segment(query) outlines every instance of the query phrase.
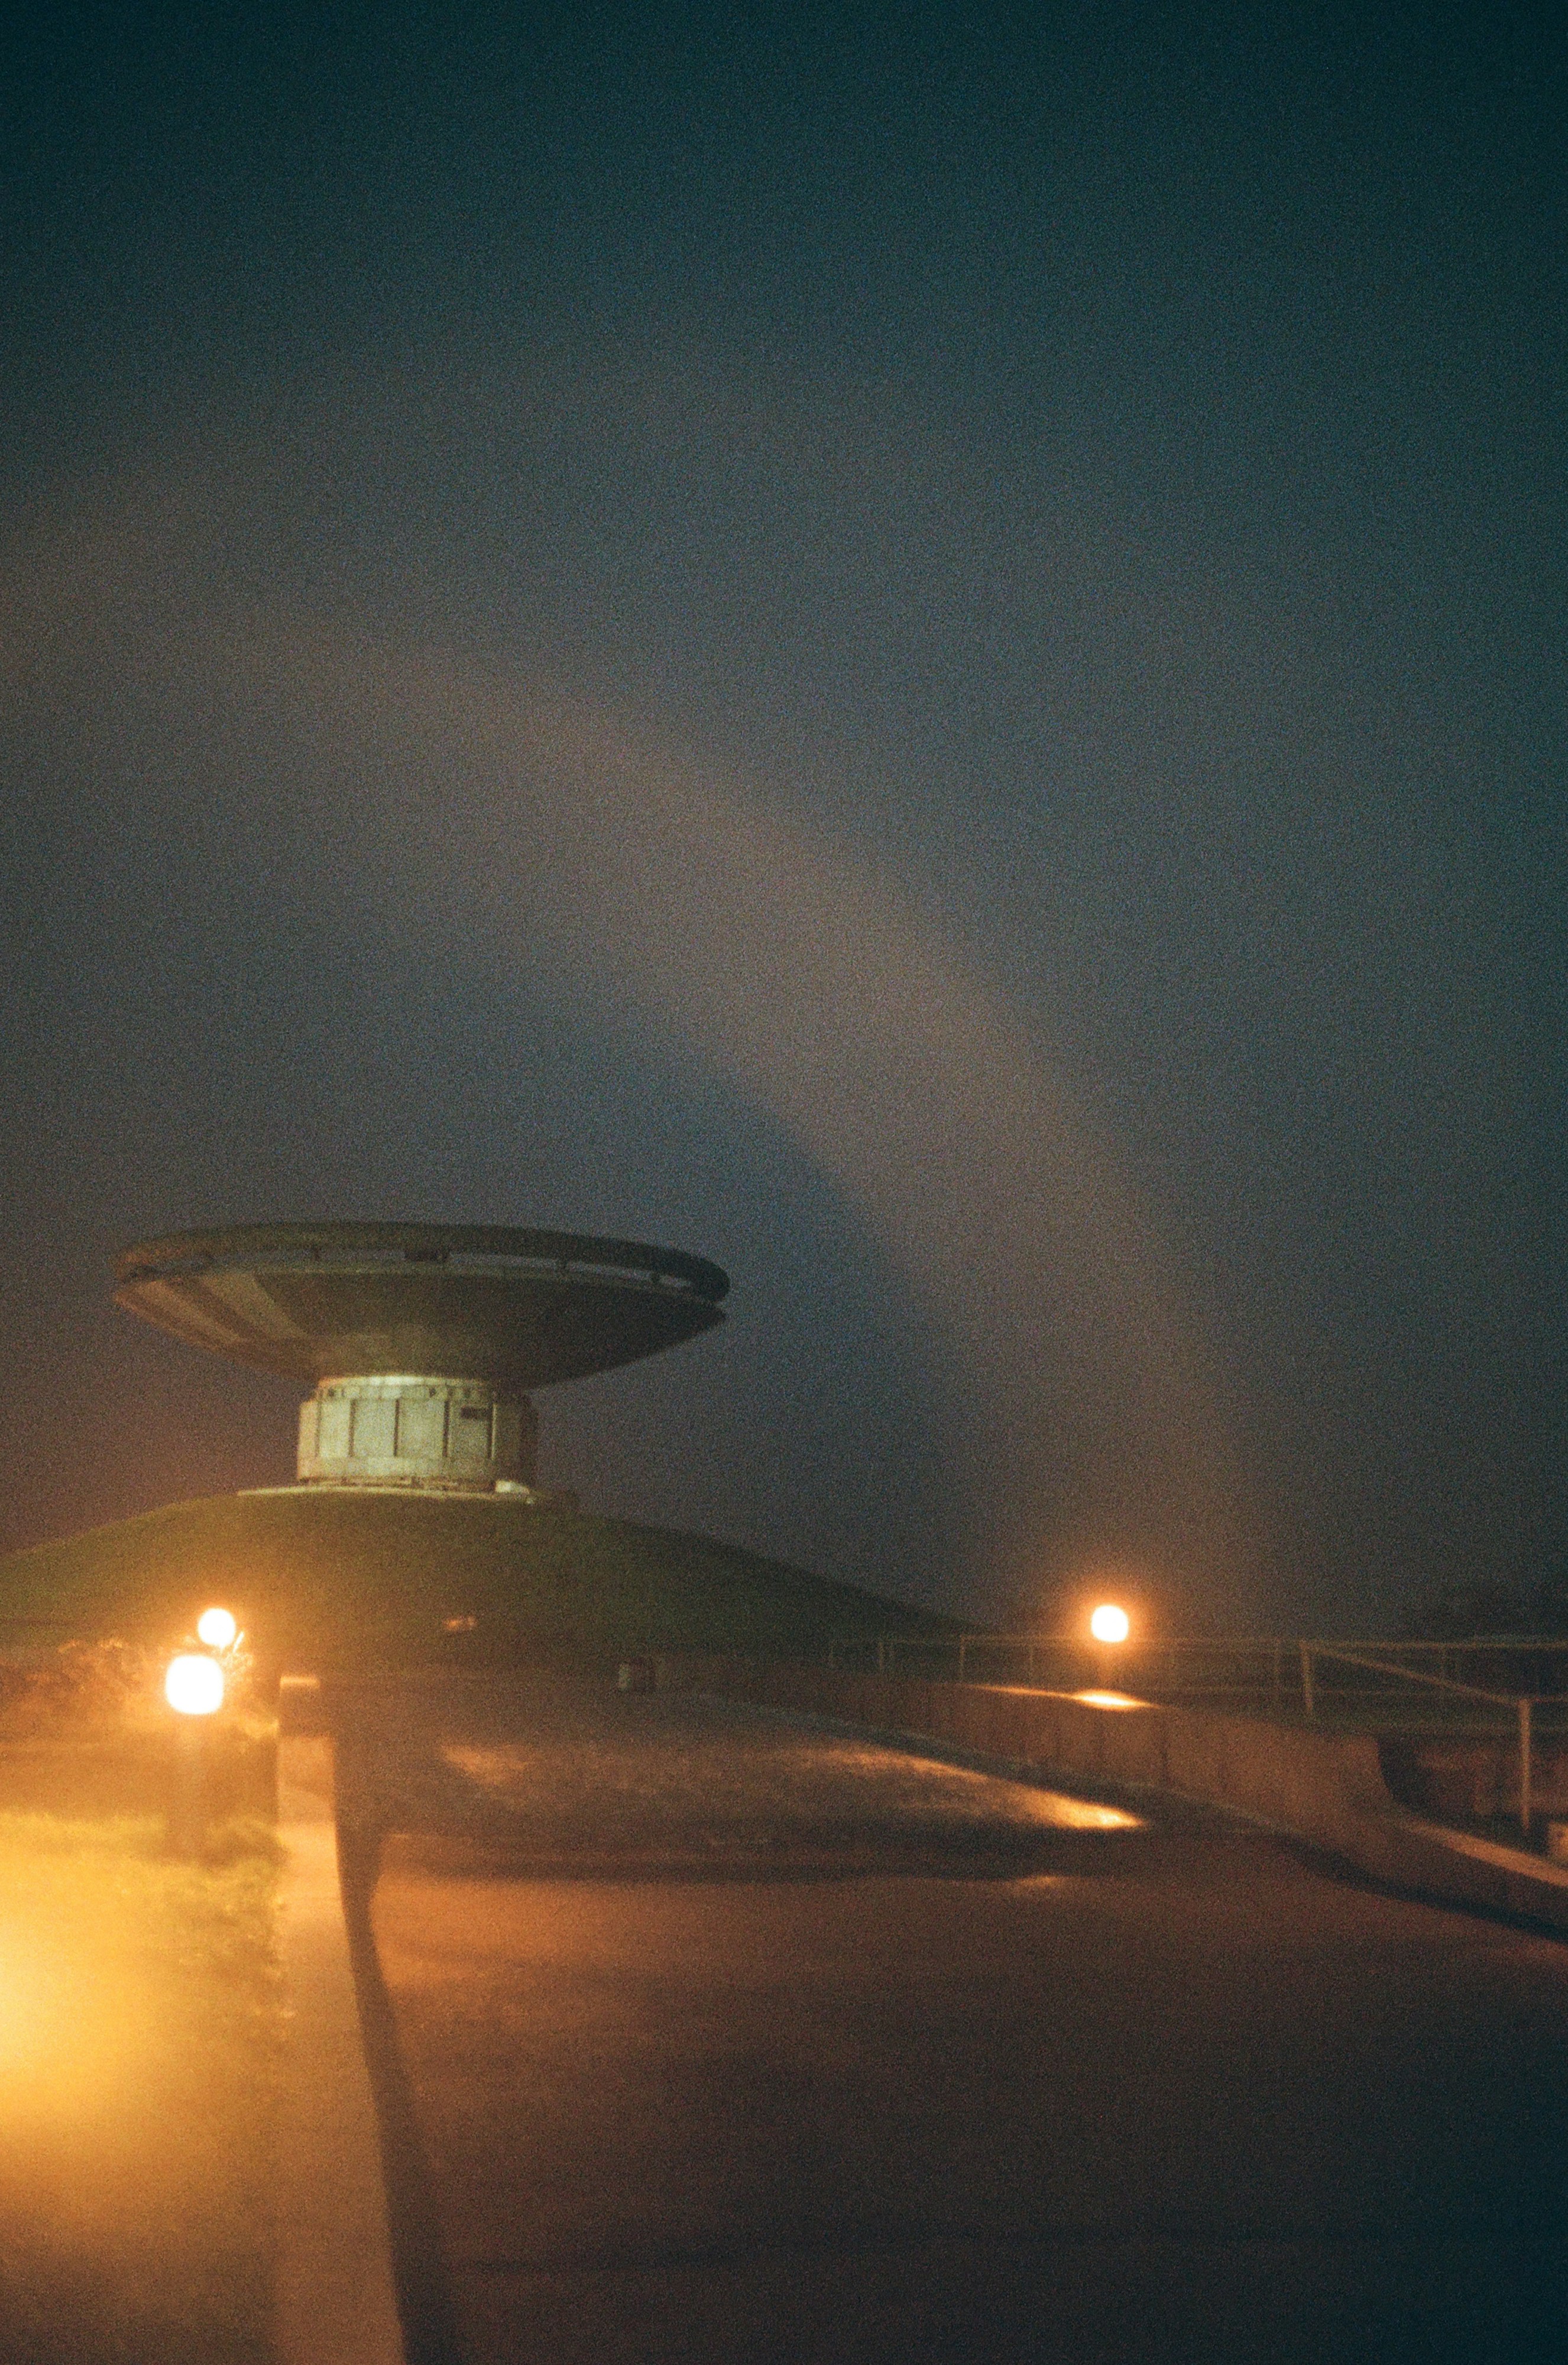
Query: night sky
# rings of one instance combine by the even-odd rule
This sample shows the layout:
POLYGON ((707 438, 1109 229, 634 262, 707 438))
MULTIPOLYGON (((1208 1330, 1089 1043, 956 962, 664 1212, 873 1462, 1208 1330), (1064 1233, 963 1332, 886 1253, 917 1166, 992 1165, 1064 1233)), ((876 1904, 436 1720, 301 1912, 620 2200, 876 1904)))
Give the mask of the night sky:
POLYGON ((543 1474, 598 1508, 704 1530, 980 1617, 1032 1617, 1105 1571, 1186 1622, 1366 1631, 1435 1586, 1568 1576, 1563 1157, 1568 39, 1560 8, 1268 6, 1226 8, 16 8, 4 33, 0 678, 6 1160, 0 1541, 26 1543, 174 1498, 291 1476, 294 1394, 168 1342, 109 1306, 113 1250, 154 1231, 229 1221, 373 1216, 603 1228, 714 1256, 734 1279, 726 1328, 659 1362, 543 1397, 543 1474))

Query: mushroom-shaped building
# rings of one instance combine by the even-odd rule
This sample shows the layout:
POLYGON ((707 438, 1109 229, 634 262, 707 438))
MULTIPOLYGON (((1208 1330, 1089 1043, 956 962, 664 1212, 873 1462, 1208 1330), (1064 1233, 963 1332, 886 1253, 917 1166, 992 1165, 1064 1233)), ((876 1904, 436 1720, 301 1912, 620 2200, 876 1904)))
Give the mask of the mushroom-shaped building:
POLYGON ((529 1389, 614 1368, 691 1338, 721 1322, 728 1276, 706 1260, 639 1243, 543 1230, 412 1224, 338 1223, 249 1226, 170 1235, 128 1249, 118 1261, 116 1302, 188 1342, 313 1386, 300 1410, 298 1474, 304 1484, 386 1485, 482 1491, 533 1483, 537 1426, 529 1389))

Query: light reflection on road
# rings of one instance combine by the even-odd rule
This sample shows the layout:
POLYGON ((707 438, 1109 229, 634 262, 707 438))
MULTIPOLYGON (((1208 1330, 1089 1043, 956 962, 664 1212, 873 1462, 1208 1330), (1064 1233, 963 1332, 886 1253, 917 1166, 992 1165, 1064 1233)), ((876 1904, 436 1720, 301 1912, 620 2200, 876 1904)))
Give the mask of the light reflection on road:
POLYGON ((651 1732, 645 1728, 630 1743, 605 1736, 587 1747, 567 1743, 443 1744, 442 1760, 514 1813, 583 1825, 631 1827, 649 1835, 693 1826, 733 1834, 809 1833, 817 1839, 832 1829, 933 1843, 1032 1836, 1043 1830, 1106 1832, 1137 1829, 1138 1820, 1122 1810, 848 1739, 791 1732, 651 1732))
POLYGON ((538 1857, 821 1866, 1031 1870, 1051 1850, 1109 1843, 1146 1828, 1126 1810, 791 1720, 698 1698, 633 1698, 499 1679, 448 1689, 386 1738, 392 1750, 366 1749, 364 1768, 385 1829, 511 1844, 538 1857))

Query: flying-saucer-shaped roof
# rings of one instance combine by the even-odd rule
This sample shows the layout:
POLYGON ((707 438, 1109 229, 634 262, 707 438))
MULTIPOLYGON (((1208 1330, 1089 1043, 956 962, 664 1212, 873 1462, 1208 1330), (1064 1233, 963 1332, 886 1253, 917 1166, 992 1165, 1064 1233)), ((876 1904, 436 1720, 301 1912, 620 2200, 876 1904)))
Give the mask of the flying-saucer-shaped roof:
POLYGON ((720 1322, 729 1279, 719 1267, 699 1258, 639 1243, 540 1230, 412 1224, 338 1223, 249 1226, 169 1235, 129 1249, 118 1260, 116 1302, 190 1343, 312 1384, 331 1376, 403 1373, 461 1376, 520 1390, 614 1368, 689 1339, 720 1322))

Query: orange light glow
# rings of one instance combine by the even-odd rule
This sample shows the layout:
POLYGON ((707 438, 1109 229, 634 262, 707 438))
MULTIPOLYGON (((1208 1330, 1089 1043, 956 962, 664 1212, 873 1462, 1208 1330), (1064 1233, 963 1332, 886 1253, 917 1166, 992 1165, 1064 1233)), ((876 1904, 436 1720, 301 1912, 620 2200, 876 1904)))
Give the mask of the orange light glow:
POLYGON ((1072 1698, 1084 1704, 1102 1709, 1129 1709, 1144 1707, 1146 1703, 1130 1696, 1110 1690, 1090 1689, 1072 1694, 1072 1698))
POLYGON ((1119 1644, 1126 1641, 1130 1631, 1130 1620, 1126 1611, 1116 1604, 1105 1603, 1094 1608, 1090 1620, 1090 1631, 1094 1640, 1103 1643, 1119 1644))
POLYGON ((235 1642, 238 1631, 237 1621, 232 1613, 226 1608, 215 1606, 203 1611, 196 1623, 196 1634, 203 1643, 216 1650, 226 1650, 235 1642))
POLYGON ((171 1708, 185 1716, 204 1716, 213 1714, 222 1707, 225 1687, 223 1671, 217 1660, 203 1654, 178 1654, 169 1663, 164 1680, 165 1697, 171 1708))

